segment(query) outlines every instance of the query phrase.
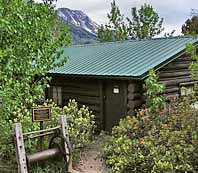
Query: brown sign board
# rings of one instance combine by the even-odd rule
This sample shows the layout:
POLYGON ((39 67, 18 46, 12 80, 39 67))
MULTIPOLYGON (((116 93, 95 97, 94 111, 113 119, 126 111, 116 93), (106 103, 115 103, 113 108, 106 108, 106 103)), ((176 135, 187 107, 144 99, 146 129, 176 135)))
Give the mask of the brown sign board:
POLYGON ((51 108, 49 107, 43 107, 39 106, 41 107, 33 107, 32 110, 32 121, 34 122, 38 122, 47 121, 51 120, 51 108))

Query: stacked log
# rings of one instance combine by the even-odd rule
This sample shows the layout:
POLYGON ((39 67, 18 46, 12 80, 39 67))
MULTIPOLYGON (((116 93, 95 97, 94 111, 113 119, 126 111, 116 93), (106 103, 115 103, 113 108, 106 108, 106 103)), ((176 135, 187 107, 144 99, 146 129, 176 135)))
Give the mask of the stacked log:
POLYGON ((164 92, 167 98, 176 97, 177 97, 180 95, 180 91, 181 87, 180 84, 182 83, 187 86, 189 86, 194 83, 194 81, 191 77, 191 73, 189 69, 190 63, 191 65, 192 59, 189 57, 184 55, 165 66, 161 69, 160 70, 159 82, 165 85, 165 92, 164 92))
POLYGON ((128 115, 133 116, 135 114, 135 110, 139 108, 142 104, 142 83, 129 83, 128 86, 127 102, 127 113, 128 115))

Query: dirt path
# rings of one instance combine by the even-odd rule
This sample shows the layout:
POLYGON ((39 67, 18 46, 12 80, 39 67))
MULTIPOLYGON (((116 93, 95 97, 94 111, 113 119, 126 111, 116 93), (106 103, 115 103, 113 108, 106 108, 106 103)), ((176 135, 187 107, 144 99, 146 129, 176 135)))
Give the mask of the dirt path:
POLYGON ((75 170, 80 173, 106 173, 108 172, 105 166, 103 161, 100 157, 101 147, 101 139, 97 139, 88 149, 88 150, 83 153, 79 163, 76 167, 75 170))

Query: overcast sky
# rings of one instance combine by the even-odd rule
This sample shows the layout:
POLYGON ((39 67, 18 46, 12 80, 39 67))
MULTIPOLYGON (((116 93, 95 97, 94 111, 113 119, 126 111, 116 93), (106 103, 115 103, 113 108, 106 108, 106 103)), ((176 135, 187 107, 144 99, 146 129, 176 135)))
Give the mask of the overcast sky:
MULTIPOLYGON (((176 29, 175 35, 177 35, 181 34, 181 27, 187 18, 190 18, 190 15, 191 9, 198 9, 198 0, 116 0, 117 3, 120 8, 121 13, 130 18, 131 14, 131 7, 140 7, 142 4, 147 3, 152 5, 154 9, 158 12, 159 16, 164 18, 164 23, 163 23, 165 30, 165 32, 170 32, 174 29, 176 29)), ((71 9, 80 10, 87 14, 92 20, 99 24, 105 23, 108 21, 107 17, 107 13, 111 12, 110 11, 110 4, 113 0, 57 0, 56 4, 57 8, 66 7, 71 9)), ((39 1, 41 0, 36 0, 39 1)))

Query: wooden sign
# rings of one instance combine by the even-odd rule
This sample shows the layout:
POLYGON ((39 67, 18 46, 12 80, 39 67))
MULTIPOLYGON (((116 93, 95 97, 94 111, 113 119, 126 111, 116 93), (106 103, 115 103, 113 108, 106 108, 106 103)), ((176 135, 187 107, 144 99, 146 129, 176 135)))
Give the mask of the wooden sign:
POLYGON ((51 108, 49 107, 33 107, 32 110, 32 121, 35 122, 40 122, 47 121, 51 120, 51 108))

